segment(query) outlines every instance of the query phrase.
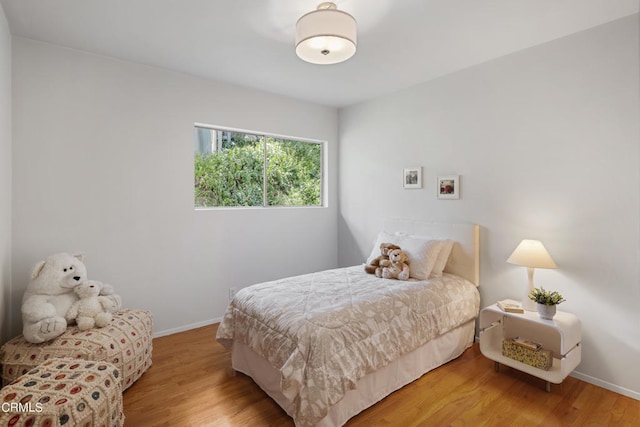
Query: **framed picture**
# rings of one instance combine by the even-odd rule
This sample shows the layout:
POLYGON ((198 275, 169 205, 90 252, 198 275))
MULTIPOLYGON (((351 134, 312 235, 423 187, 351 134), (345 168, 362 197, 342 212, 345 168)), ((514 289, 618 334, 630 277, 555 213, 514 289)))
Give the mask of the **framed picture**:
POLYGON ((417 166, 415 167, 410 167, 404 168, 403 179, 403 188, 407 189, 422 188, 422 166, 417 166))
POLYGON ((460 199, 460 192, 459 175, 449 175, 447 176, 438 176, 437 181, 437 195, 438 199, 460 199))

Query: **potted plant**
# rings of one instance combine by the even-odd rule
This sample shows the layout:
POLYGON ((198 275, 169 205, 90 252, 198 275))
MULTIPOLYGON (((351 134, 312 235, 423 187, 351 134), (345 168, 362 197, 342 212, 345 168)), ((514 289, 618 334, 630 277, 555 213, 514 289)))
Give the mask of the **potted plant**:
POLYGON ((537 303, 537 310, 541 318, 551 320, 556 313, 556 305, 565 301, 564 297, 556 291, 548 291, 541 287, 539 288, 534 288, 529 294, 529 298, 537 303))

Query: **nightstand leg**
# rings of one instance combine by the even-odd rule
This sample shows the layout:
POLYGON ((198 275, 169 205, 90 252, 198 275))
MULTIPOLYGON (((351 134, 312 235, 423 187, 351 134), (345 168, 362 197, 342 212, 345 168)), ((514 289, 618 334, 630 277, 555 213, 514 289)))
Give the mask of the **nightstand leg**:
POLYGON ((494 368, 496 372, 499 372, 499 362, 494 362, 494 368))
POLYGON ((548 380, 546 383, 546 392, 550 393, 551 391, 551 384, 548 380))

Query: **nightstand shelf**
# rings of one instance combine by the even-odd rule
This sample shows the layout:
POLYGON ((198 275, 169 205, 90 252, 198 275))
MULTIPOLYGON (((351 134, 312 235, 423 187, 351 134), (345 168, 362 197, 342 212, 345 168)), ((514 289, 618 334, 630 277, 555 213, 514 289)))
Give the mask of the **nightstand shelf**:
POLYGON ((528 311, 524 313, 509 313, 503 311, 495 304, 483 309, 480 314, 480 348, 483 355, 494 361, 497 371, 500 363, 547 381, 547 391, 550 391, 550 383, 560 384, 577 366, 581 360, 581 323, 575 315, 569 313, 558 311, 553 320, 541 319, 536 312, 528 311), (542 344, 543 349, 552 350, 553 360, 551 368, 547 371, 537 368, 502 355, 502 340, 518 337, 523 337, 542 344))

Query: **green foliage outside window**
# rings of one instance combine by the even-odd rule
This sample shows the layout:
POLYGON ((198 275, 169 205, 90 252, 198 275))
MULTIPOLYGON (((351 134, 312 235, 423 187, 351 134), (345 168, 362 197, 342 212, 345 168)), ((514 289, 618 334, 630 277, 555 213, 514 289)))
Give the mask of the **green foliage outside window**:
POLYGON ((265 204, 264 189, 265 151, 266 149, 266 186, 267 190, 266 205, 271 206, 320 206, 322 202, 322 148, 321 144, 287 140, 236 133, 227 133, 217 149, 206 152, 196 149, 194 167, 195 189, 195 207, 261 206, 265 204))
POLYGON ((285 141, 269 138, 267 142, 267 198, 269 206, 308 206, 313 205, 317 206, 321 204, 321 145, 296 141, 285 141))

